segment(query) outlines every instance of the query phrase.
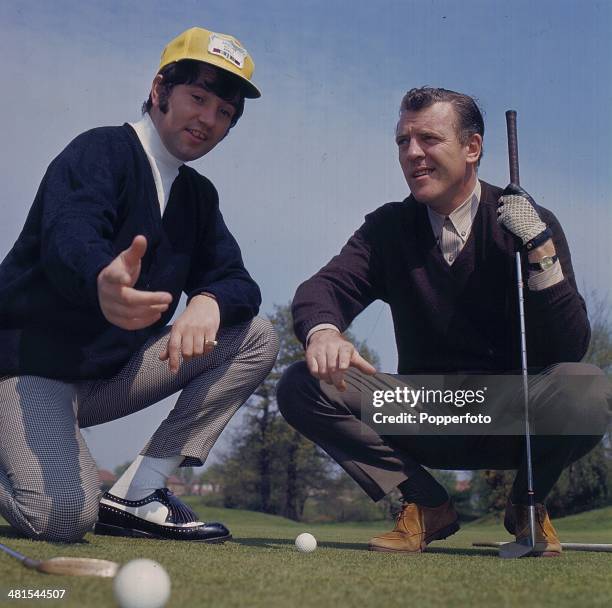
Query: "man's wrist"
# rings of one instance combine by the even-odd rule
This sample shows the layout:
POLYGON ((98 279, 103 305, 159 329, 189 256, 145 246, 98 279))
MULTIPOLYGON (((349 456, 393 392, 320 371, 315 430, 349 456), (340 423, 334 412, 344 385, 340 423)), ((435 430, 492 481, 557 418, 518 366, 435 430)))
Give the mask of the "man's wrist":
POLYGON ((310 330, 307 335, 305 343, 307 348, 310 343, 313 336, 317 333, 321 332, 325 330, 330 330, 336 333, 341 334, 340 330, 332 324, 328 323, 323 323, 317 325, 310 330))
POLYGON ((539 259, 535 262, 530 262, 528 265, 528 270, 538 272, 549 270, 558 260, 557 254, 552 256, 545 256, 539 259))
POLYGON ((529 269, 527 285, 529 290, 534 292, 541 291, 558 284, 564 280, 564 276, 559 262, 558 260, 546 269, 541 269, 537 270, 529 269))
POLYGON ((552 231, 547 226, 544 230, 528 241, 524 243, 523 247, 525 251, 531 252, 535 250, 550 240, 552 236, 552 231))
POLYGON ((192 297, 190 301, 192 301, 196 299, 197 298, 206 298, 211 299, 217 302, 217 299, 215 295, 208 292, 202 292, 198 294, 197 294, 192 297))
POLYGON ((545 257, 552 257, 556 255, 556 249, 553 240, 549 238, 549 239, 528 253, 528 261, 531 263, 536 263, 545 257))
POLYGON ((213 302, 216 304, 216 308, 220 311, 219 303, 217 299, 214 295, 207 292, 202 292, 202 293, 195 295, 189 300, 188 305, 190 305, 195 302, 196 305, 203 305, 210 306, 211 302, 213 302))

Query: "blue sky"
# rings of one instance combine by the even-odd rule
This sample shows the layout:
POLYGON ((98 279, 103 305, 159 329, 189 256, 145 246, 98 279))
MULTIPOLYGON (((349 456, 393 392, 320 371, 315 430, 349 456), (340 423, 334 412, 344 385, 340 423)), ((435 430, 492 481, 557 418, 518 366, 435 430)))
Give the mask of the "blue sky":
MULTIPOLYGON (((41 178, 51 159, 79 132, 96 126, 136 120, 153 78, 163 46, 185 28, 196 25, 237 36, 256 59, 255 81, 264 94, 261 99, 248 101, 243 119, 219 147, 192 165, 213 180, 220 193, 223 214, 242 247, 246 264, 263 289, 265 312, 291 298, 298 284, 322 266, 360 224, 365 213, 386 202, 404 198, 408 192, 397 162, 393 133, 402 94, 409 88, 426 84, 454 89, 476 96, 486 114, 485 155, 479 172, 483 179, 502 186, 507 180, 504 110, 512 107, 518 111, 522 185, 543 205, 553 210, 563 224, 572 251, 575 272, 581 289, 610 295, 609 235, 612 231, 612 150, 612 3, 606 1, 415 0, 366 2, 319 1, 149 2, 0 2, 0 52, 3 59, 2 96, 3 136, 0 145, 1 211, 0 256, 8 252, 22 225, 41 178)), ((171 405, 167 402, 131 418, 90 431, 87 438, 101 465, 109 467, 132 457, 171 405)), ((385 306, 376 302, 354 325, 355 332, 379 352, 385 371, 394 371, 396 360, 389 314, 385 306)))

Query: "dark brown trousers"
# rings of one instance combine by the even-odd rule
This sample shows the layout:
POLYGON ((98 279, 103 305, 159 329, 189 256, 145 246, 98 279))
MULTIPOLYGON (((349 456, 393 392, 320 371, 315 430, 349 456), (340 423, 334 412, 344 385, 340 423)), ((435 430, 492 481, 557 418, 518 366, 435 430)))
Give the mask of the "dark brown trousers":
MULTIPOLYGON (((525 500, 527 490, 527 473, 524 435, 459 435, 414 433, 399 435, 381 435, 373 425, 365 423, 372 418, 364 414, 364 404, 371 403, 372 392, 403 384, 396 375, 380 374, 367 376, 352 368, 346 373, 347 390, 343 392, 311 376, 304 361, 288 367, 278 385, 277 398, 280 411, 291 425, 326 451, 362 488, 374 500, 379 500, 408 478, 419 465, 437 469, 464 470, 491 469, 517 469, 513 492, 515 500, 525 500)), ((530 379, 530 404, 535 413, 545 411, 551 419, 562 421, 564 429, 585 428, 584 420, 598 420, 597 431, 586 434, 533 435, 531 439, 534 486, 537 500, 541 503, 550 491, 565 467, 589 452, 600 440, 605 430, 605 421, 612 406, 612 388, 606 376, 595 366, 578 363, 561 363, 530 379), (592 376, 588 394, 568 394, 567 378, 573 376, 592 376)), ((509 397, 508 401, 516 401, 516 396, 509 397)))

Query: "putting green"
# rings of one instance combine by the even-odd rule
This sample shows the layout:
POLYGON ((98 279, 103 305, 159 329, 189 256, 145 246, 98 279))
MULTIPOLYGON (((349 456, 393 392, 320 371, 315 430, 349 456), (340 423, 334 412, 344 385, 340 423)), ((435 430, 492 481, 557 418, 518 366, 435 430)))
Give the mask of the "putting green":
MULTIPOLYGON (((244 511, 202 508, 194 498, 190 502, 207 520, 218 519, 227 524, 234 534, 234 541, 218 546, 124 539, 86 535, 85 542, 74 545, 61 545, 30 541, 11 536, 8 527, 0 527, 0 541, 32 557, 40 559, 59 555, 108 559, 124 562, 145 556, 161 563, 169 571, 173 587, 169 606, 176 608, 214 607, 317 608, 416 606, 420 608, 481 606, 569 608, 612 605, 612 554, 567 552, 559 559, 499 560, 495 550, 471 548, 472 541, 510 540, 500 523, 488 521, 468 525, 448 540, 431 544, 429 552, 418 556, 371 553, 366 550, 368 537, 390 527, 390 523, 305 525, 274 516, 244 511), (298 553, 293 544, 295 537, 302 531, 312 532, 319 542, 319 548, 312 554, 298 553)), ((4 600, 9 589, 67 589, 63 600, 44 600, 44 606, 114 607, 110 580, 51 576, 30 572, 7 556, 0 554, 0 587, 4 600)), ((555 521, 563 541, 612 543, 612 508, 607 508, 555 521)), ((5 604, 9 606, 41 606, 41 600, 22 601, 5 604)))

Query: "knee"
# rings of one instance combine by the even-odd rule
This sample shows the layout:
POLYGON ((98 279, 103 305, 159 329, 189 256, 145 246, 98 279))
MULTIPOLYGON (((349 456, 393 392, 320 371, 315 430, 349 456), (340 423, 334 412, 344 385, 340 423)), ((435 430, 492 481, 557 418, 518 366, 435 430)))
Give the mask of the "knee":
POLYGON ((51 542, 63 542, 67 543, 79 541, 88 532, 92 529, 97 519, 99 502, 99 490, 96 484, 95 488, 88 489, 78 488, 72 491, 63 490, 39 497, 35 506, 21 509, 21 514, 27 523, 27 527, 22 530, 27 536, 33 539, 51 542))
POLYGON ((600 368, 594 365, 585 363, 560 363, 551 370, 551 395, 562 410, 561 416, 570 426, 575 424, 577 429, 582 429, 580 434, 599 435, 605 433, 608 420, 608 413, 612 408, 612 386, 607 377, 600 368))
POLYGON ((307 394, 308 387, 313 383, 314 379, 311 375, 304 360, 293 364, 285 370, 278 383, 276 389, 276 397, 279 410, 284 417, 290 422, 296 419, 300 413, 304 412, 306 408, 307 394))
POLYGON ((259 317, 255 317, 252 321, 251 325, 252 341, 253 347, 257 352, 258 360, 270 370, 273 366, 279 353, 279 341, 278 336, 272 324, 269 320, 259 317))
POLYGON ((598 407, 605 402, 609 401, 611 397, 611 385, 607 377, 599 367, 586 363, 560 363, 550 370, 552 388, 561 395, 567 397, 566 401, 574 405, 578 412, 585 407, 593 406, 598 407))
POLYGON ((606 374, 597 366, 589 363, 575 362, 565 362, 556 364, 547 369, 547 373, 553 376, 567 377, 572 376, 602 376, 606 374))
POLYGON ((98 516, 99 495, 97 491, 94 496, 87 496, 82 494, 63 496, 60 501, 55 501, 47 520, 46 530, 41 534, 40 538, 48 541, 59 542, 75 542, 83 538, 86 533, 92 530, 98 516))

